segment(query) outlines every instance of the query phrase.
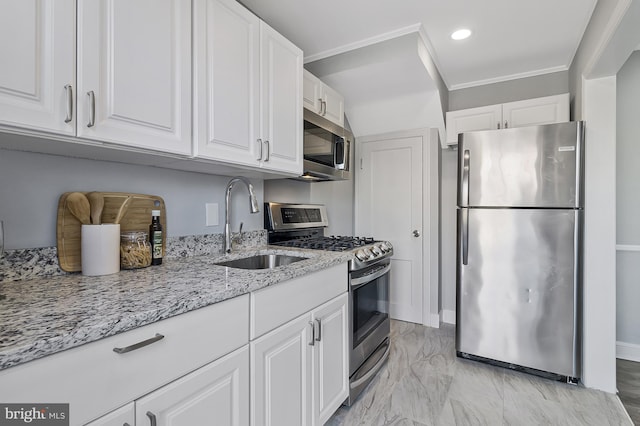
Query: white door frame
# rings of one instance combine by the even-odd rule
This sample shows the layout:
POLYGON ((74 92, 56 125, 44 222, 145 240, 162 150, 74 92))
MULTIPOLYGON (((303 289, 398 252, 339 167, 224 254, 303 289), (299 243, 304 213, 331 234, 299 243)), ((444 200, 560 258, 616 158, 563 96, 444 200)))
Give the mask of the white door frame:
MULTIPOLYGON (((439 218, 440 204, 439 187, 441 152, 438 129, 422 128, 418 129, 358 137, 355 144, 356 150, 354 169, 355 190, 354 197, 354 218, 359 217, 360 198, 357 190, 361 160, 361 147, 363 143, 392 139, 416 137, 422 137, 423 141, 423 235, 428 235, 432 238, 423 238, 423 257, 422 261, 423 277, 423 294, 422 325, 438 328, 440 323, 440 296, 440 267, 439 263, 440 241, 440 222, 439 218)), ((354 232, 358 233, 358 222, 354 220, 354 232)))

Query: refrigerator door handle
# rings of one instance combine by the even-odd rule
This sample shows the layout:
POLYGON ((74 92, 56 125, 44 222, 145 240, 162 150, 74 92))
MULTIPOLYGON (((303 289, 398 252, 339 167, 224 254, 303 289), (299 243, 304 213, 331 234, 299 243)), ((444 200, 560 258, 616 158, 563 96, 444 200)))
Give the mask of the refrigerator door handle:
POLYGON ((469 224, 469 208, 463 208, 461 212, 462 216, 462 222, 461 226, 462 230, 462 264, 467 266, 468 262, 468 248, 469 228, 468 230, 469 224))
POLYGON ((469 207, 469 184, 470 154, 469 150, 464 150, 463 159, 462 184, 462 189, 461 187, 462 195, 462 207, 469 207))

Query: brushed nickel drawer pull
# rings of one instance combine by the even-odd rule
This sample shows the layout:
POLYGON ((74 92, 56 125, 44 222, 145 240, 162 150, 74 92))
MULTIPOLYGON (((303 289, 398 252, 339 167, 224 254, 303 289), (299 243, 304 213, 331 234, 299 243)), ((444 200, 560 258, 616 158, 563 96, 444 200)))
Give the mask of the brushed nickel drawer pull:
POLYGON ((122 354, 136 350, 149 345, 163 339, 166 336, 156 333, 157 334, 153 337, 138 343, 122 348, 113 348, 113 351, 119 354, 122 354))

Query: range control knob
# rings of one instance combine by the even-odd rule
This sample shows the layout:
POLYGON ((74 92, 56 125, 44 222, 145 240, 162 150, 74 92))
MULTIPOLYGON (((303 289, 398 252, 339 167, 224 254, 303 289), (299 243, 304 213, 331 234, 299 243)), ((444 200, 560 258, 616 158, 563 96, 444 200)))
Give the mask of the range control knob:
POLYGON ((389 252, 390 251, 394 248, 390 242, 386 241, 384 243, 386 246, 389 252))
POLYGON ((363 251, 366 257, 366 259, 373 259, 375 256, 369 248, 365 248, 361 251, 363 251))
POLYGON ((380 249, 384 252, 382 253, 386 253, 390 251, 389 247, 388 247, 386 242, 382 242, 381 244, 380 242, 380 249))
POLYGON ((368 257, 367 256, 363 250, 358 250, 355 255, 356 258, 361 261, 366 261, 368 257))
POLYGON ((375 256, 379 256, 383 254, 382 248, 377 245, 374 245, 371 249, 374 255, 375 256))

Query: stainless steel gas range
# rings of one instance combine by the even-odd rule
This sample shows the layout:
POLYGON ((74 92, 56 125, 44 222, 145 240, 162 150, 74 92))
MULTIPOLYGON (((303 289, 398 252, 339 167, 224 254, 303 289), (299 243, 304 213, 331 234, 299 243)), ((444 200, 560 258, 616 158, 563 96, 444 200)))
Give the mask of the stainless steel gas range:
POLYGON ((353 252, 354 257, 349 263, 349 326, 350 368, 350 394, 345 404, 350 405, 373 378, 388 358, 390 349, 390 331, 389 302, 391 258, 393 254, 393 247, 389 242, 360 237, 325 236, 324 231, 328 224, 326 209, 323 205, 265 203, 265 227, 268 231, 269 244, 300 248, 336 251, 353 252))

